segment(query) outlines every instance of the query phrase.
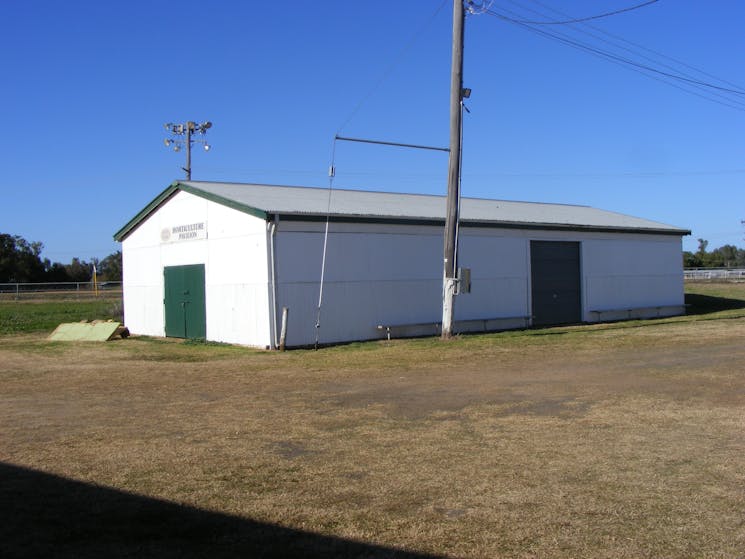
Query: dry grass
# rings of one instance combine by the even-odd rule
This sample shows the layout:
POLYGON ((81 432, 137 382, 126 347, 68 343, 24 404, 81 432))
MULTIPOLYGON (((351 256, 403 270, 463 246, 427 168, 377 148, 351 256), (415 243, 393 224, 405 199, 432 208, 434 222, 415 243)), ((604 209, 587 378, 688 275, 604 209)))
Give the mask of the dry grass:
MULTIPOLYGON (((262 526, 280 526, 340 541, 361 541, 369 545, 337 552, 349 557, 405 557, 395 549, 457 557, 742 557, 745 552, 745 375, 745 319, 737 308, 680 319, 468 337, 446 343, 433 340, 382 342, 279 354, 229 347, 132 338, 105 344, 50 344, 34 334, 0 339, 0 460, 22 471, 42 472, 244 519, 262 526)), ((73 556, 116 549, 94 533, 84 543, 48 525, 36 538, 60 544, 73 556)), ((229 557, 232 542, 246 556, 293 556, 284 539, 275 534, 261 545, 220 540, 229 557)), ((20 556, 33 545, 18 535, 28 517, 6 523, 0 550, 20 556)), ((174 543, 161 544, 142 526, 127 534, 148 543, 152 556, 167 556, 174 543)), ((297 557, 335 554, 317 542, 291 549, 297 557)), ((120 529, 118 516, 105 513, 99 521, 112 530, 120 529)), ((193 548, 213 536, 197 529, 193 548)), ((745 298, 740 287, 728 296, 745 298)))

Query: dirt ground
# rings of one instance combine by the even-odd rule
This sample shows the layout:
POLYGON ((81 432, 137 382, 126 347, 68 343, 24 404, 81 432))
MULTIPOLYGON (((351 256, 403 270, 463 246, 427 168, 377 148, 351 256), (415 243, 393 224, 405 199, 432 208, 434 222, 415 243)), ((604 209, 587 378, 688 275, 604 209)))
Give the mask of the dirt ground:
POLYGON ((0 531, 0 550, 7 556, 40 556, 52 550, 59 556, 171 556, 538 557, 744 557, 745 548, 745 318, 662 321, 468 337, 445 343, 431 340, 382 342, 312 351, 269 353, 230 347, 131 339, 102 344, 50 344, 34 334, 0 339, 0 459, 3 471, 0 498, 10 519, 0 531))

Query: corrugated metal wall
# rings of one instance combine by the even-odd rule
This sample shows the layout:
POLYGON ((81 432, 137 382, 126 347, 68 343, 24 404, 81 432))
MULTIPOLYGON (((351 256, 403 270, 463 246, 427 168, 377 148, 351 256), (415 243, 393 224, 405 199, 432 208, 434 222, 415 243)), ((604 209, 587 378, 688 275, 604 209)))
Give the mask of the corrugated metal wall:
MULTIPOLYGON (((577 320, 595 321, 601 318, 595 311, 599 309, 671 306, 670 314, 682 311, 683 293, 680 237, 672 236, 572 232, 480 229, 462 228, 461 232, 459 264, 472 269, 472 292, 456 297, 456 321, 472 321, 468 328, 488 327, 493 328, 528 325, 533 315, 530 240, 573 242, 579 248, 581 277, 578 296, 577 320)), ((375 326, 441 322, 442 232, 438 227, 359 224, 332 224, 329 239, 319 341, 323 344, 385 336, 375 326)), ((308 345, 314 343, 323 239, 322 224, 281 223, 277 239, 279 304, 290 309, 288 345, 308 345)))
MULTIPOLYGON (((181 191, 142 224, 123 243, 126 324, 134 334, 164 335, 163 302, 163 267, 204 263, 206 277, 207 339, 263 347, 273 344, 270 236, 265 221, 181 191), (207 238, 164 243, 160 233, 168 226, 206 222, 207 238)), ((518 327, 528 324, 532 315, 530 244, 531 240, 579 242, 581 266, 581 316, 584 321, 602 320, 597 311, 667 306, 669 314, 683 309, 683 281, 680 237, 638 234, 484 229, 464 227, 460 232, 459 265, 471 268, 472 292, 455 298, 455 322, 473 321, 472 328, 518 327)), ((321 344, 384 337, 376 326, 441 322, 443 228, 413 225, 331 223, 319 338, 321 344)), ((323 222, 279 221, 276 236, 276 315, 278 321, 283 305, 289 308, 287 346, 314 344, 323 244, 323 222)))

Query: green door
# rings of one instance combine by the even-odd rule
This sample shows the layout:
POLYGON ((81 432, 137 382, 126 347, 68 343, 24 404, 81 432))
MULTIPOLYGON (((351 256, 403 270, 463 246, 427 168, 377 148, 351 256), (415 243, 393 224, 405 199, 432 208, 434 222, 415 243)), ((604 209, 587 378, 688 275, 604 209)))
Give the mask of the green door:
POLYGON ((164 267, 164 281, 165 331, 166 337, 191 338, 206 338, 205 275, 205 269, 203 264, 193 265, 164 267))

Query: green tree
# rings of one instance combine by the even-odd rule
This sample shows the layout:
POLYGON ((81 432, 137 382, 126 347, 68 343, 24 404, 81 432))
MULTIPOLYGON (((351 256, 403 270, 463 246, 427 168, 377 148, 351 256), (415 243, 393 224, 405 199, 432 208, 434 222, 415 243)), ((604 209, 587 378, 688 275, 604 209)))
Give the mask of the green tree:
POLYGON ((100 261, 94 258, 90 263, 75 257, 69 264, 53 263, 48 258, 41 259, 41 254, 43 247, 42 242, 29 242, 21 236, 0 233, 0 283, 49 282, 87 282, 92 280, 92 264, 96 264, 99 274, 99 278, 103 281, 121 281, 122 275, 122 254, 119 250, 100 261))
POLYGON ((703 263, 697 252, 696 254, 689 251, 683 251, 683 266, 686 268, 695 268, 702 267, 703 263))
POLYGON ((745 267, 745 250, 738 247, 735 262, 735 266, 738 267, 745 267))
POLYGON ((71 280, 64 265, 58 262, 51 263, 49 259, 44 259, 45 273, 45 281, 50 282, 67 282, 71 280))
POLYGON ((65 269, 68 275, 69 281, 78 282, 87 282, 92 280, 92 267, 90 263, 83 261, 76 257, 72 259, 70 264, 65 265, 65 269))
POLYGON ((109 255, 99 262, 97 266, 99 277, 102 281, 122 281, 122 255, 121 251, 117 251, 109 255))
POLYGON ((706 250, 708 246, 709 242, 705 239, 699 238, 698 241, 698 248, 696 253, 703 262, 704 259, 706 254, 706 250))
POLYGON ((683 261, 684 267, 689 268, 702 267, 706 268, 723 267, 741 267, 745 266, 745 250, 739 248, 734 245, 724 245, 709 252, 707 250, 709 243, 706 239, 698 239, 698 250, 694 253, 687 251, 683 251, 683 261))
POLYGON ((713 253, 717 253, 719 261, 720 259, 723 267, 733 267, 737 265, 738 253, 738 248, 733 245, 725 245, 712 251, 713 253))
POLYGON ((39 258, 43 245, 39 242, 28 242, 24 238, 2 233, 0 237, 0 282, 34 282, 43 281, 45 270, 44 262, 39 258))
POLYGON ((725 266, 724 260, 721 253, 717 248, 714 251, 704 254, 703 259, 703 266, 707 268, 720 268, 725 266))

